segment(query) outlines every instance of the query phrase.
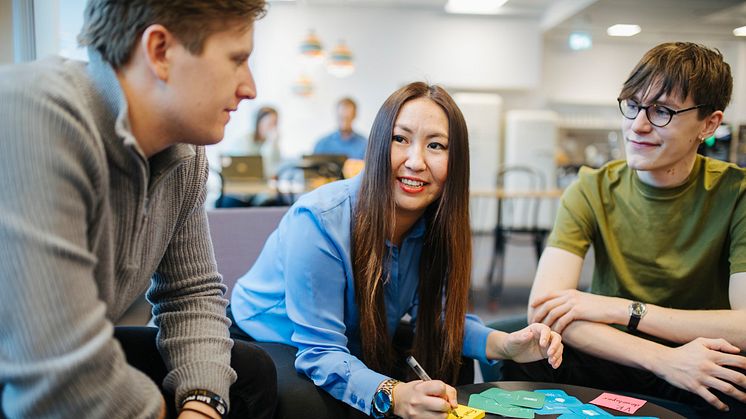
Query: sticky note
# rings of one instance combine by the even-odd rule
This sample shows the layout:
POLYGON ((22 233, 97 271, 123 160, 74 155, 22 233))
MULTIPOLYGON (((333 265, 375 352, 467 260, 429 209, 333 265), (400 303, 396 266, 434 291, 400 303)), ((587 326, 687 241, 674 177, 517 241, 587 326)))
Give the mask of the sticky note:
POLYGON ((584 404, 580 406, 569 407, 573 413, 586 417, 590 418, 599 417, 608 417, 612 415, 600 408, 591 404, 584 404))
POLYGON ((480 393, 481 396, 493 399, 500 404, 517 406, 537 409, 544 406, 545 394, 527 391, 508 391, 497 388, 491 388, 480 393))
POLYGON ((535 411, 536 414, 547 415, 573 414, 573 411, 569 408, 564 406, 558 405, 551 405, 547 404, 542 408, 535 411))
POLYGON ((605 407, 629 414, 633 414, 646 403, 646 400, 625 396, 608 393, 604 393, 589 402, 596 405, 605 407))
POLYGON ((469 400, 469 406, 491 413, 509 417, 529 419, 534 418, 534 411, 531 409, 505 404, 501 404, 493 399, 476 394, 471 394, 469 400))
POLYGON ((454 415, 453 412, 450 413, 447 419, 479 419, 484 418, 485 414, 484 410, 462 405, 459 404, 454 410, 458 416, 454 415))

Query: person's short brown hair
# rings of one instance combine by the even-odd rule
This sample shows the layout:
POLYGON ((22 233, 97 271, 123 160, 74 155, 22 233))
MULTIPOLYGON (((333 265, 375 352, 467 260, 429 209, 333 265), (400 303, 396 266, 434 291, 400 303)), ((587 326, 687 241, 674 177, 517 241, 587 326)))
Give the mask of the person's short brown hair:
POLYGON ((729 64, 725 62, 720 52, 695 43, 685 42, 662 43, 647 52, 631 72, 620 93, 620 99, 628 99, 641 92, 656 100, 663 94, 668 96, 672 94, 684 100, 691 95, 696 105, 709 105, 698 110, 700 119, 717 110, 723 111, 730 101, 733 83, 729 64))
POLYGON ((337 103, 337 107, 344 105, 347 105, 352 107, 355 112, 357 111, 357 104, 353 98, 349 97, 344 97, 340 99, 339 99, 337 103))
POLYGON ((153 24, 161 24, 174 34, 181 43, 193 54, 201 53, 205 40, 212 34, 226 29, 226 25, 231 23, 242 24, 247 28, 257 19, 262 17, 266 12, 266 0, 89 0, 86 6, 84 26, 77 40, 83 46, 92 47, 102 54, 103 59, 115 68, 119 68, 128 62, 137 41, 147 27, 153 24))

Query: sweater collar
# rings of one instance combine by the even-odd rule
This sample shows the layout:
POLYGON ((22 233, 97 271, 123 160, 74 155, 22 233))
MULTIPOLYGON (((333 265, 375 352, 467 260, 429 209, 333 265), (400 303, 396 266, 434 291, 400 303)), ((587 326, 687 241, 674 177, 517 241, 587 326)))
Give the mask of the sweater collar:
MULTIPOLYGON (((102 122, 98 129, 102 134, 102 139, 106 144, 107 149, 116 149, 116 153, 109 153, 109 158, 121 168, 125 170, 132 167, 133 158, 138 161, 148 162, 131 129, 128 113, 128 104, 114 69, 94 48, 88 48, 89 61, 87 69, 94 86, 96 96, 93 103, 97 102, 94 111, 98 113, 98 120, 102 122)), ((151 157, 152 170, 162 173, 184 161, 191 159, 196 155, 195 146, 188 144, 176 144, 151 157)))

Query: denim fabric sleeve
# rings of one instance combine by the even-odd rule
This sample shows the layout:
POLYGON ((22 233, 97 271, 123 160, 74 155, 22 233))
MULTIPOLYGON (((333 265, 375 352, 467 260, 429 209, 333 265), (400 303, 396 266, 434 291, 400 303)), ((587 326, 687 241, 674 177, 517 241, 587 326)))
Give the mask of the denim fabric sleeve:
MULTIPOLYGON (((329 392, 332 396, 367 414, 370 412, 372 398, 377 387, 387 377, 370 369, 349 351, 344 319, 345 289, 353 283, 347 277, 345 262, 338 240, 332 238, 320 219, 307 208, 293 208, 283 227, 281 249, 281 264, 285 267, 287 313, 293 324, 292 343, 299 348, 295 364, 296 370, 305 374, 318 386, 329 392)), ((337 231, 341 226, 331 226, 337 231)))
POLYGON ((495 363, 496 361, 486 359, 486 347, 488 334, 495 330, 484 325, 482 321, 475 315, 471 314, 467 314, 466 318, 464 339, 463 346, 463 355, 469 358, 477 359, 479 361, 491 365, 495 363))

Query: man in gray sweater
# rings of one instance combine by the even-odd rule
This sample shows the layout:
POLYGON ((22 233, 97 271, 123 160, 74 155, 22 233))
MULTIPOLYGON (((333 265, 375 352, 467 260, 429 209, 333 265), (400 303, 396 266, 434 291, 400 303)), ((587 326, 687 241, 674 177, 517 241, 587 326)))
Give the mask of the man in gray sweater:
POLYGON ((265 0, 89 0, 80 41, 89 48, 89 64, 56 58, 0 69, 0 357, 0 411, 9 417, 91 417, 124 418, 170 416, 212 418, 224 416, 271 417, 276 403, 276 373, 270 357, 254 345, 229 339, 224 288, 216 267, 203 204, 208 169, 203 146, 220 141, 231 113, 243 99, 254 99, 255 85, 247 63, 253 47, 253 22, 264 14, 265 0), (113 325, 145 289, 158 328, 115 329, 113 325))

